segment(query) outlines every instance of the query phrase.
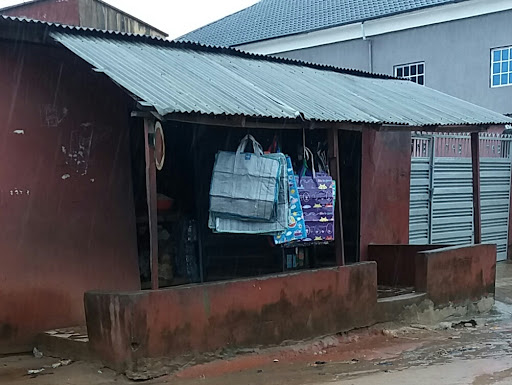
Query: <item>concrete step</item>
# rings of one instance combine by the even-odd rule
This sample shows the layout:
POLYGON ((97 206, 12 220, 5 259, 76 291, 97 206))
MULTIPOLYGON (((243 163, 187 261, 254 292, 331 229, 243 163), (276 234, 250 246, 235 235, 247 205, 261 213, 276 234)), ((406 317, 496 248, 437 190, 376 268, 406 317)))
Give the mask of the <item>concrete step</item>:
POLYGON ((426 293, 417 292, 411 293, 400 295, 383 298, 379 298, 377 302, 377 309, 376 320, 379 322, 387 322, 391 321, 398 320, 401 313, 407 308, 413 305, 418 305, 427 298, 426 293))
POLYGON ((46 331, 40 334, 37 339, 37 347, 45 356, 56 357, 64 359, 70 359, 74 361, 83 360, 93 360, 94 358, 89 349, 89 340, 86 327, 84 326, 77 326, 79 327, 63 328, 46 331))

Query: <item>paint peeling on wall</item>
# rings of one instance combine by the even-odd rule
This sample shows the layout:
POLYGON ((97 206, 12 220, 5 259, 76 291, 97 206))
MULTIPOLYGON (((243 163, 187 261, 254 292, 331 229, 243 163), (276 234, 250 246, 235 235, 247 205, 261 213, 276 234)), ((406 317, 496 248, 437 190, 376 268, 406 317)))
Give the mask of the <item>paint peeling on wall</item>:
POLYGON ((10 196, 17 196, 30 195, 30 190, 27 189, 15 188, 9 191, 10 196))
POLYGON ((68 109, 65 107, 60 107, 50 104, 41 105, 40 112, 42 123, 42 125, 49 128, 52 127, 57 127, 61 124, 68 114, 68 109))
POLYGON ((94 135, 94 127, 92 123, 82 123, 79 130, 72 130, 70 137, 70 143, 68 148, 61 146, 61 151, 66 157, 66 164, 70 165, 77 174, 86 175, 88 171, 94 135))

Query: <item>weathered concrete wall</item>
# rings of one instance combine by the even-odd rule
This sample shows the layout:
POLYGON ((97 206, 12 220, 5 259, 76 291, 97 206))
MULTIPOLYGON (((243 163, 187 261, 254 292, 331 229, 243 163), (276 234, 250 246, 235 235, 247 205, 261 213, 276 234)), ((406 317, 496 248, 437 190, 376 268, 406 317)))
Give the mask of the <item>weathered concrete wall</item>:
POLYGON ((416 284, 416 256, 418 252, 438 249, 448 247, 448 245, 368 245, 368 260, 377 262, 377 269, 378 285, 393 286, 414 287, 416 284))
POLYGON ((360 250, 361 261, 365 261, 368 257, 368 245, 372 243, 385 244, 407 244, 409 235, 409 204, 411 157, 411 135, 407 132, 378 132, 374 130, 364 129, 362 139, 361 197, 360 250))
POLYGON ((416 278, 417 290, 426 292, 431 300, 437 305, 462 302, 479 299, 490 296, 494 296, 495 290, 496 262, 496 245, 474 245, 472 246, 459 246, 421 252, 417 253, 416 272, 416 278))
POLYGON ((91 70, 89 66, 63 49, 31 45, 0 43, 0 234, 0 353, 31 349, 35 333, 52 328, 84 324, 83 293, 92 289, 126 290, 139 288, 135 223, 131 177, 128 122, 130 109, 121 90, 91 70))
POLYGON ((125 293, 90 292, 85 294, 85 303, 88 331, 92 350, 109 366, 120 371, 139 370, 144 359, 163 357, 172 358, 191 352, 209 352, 222 347, 231 348, 276 344, 286 340, 295 340, 370 325, 373 321, 377 293, 376 263, 370 262, 350 266, 251 279, 179 287, 156 291, 125 293))
POLYGON ((79 26, 80 25, 79 10, 79 0, 68 0, 64 1, 50 0, 45 1, 23 4, 19 6, 2 12, 2 14, 19 17, 23 17, 50 22, 79 26))
POLYGON ((150 35, 165 38, 166 34, 153 28, 149 25, 136 18, 121 11, 101 1, 93 0, 79 0, 80 16, 80 25, 93 28, 119 31, 129 33, 150 35))

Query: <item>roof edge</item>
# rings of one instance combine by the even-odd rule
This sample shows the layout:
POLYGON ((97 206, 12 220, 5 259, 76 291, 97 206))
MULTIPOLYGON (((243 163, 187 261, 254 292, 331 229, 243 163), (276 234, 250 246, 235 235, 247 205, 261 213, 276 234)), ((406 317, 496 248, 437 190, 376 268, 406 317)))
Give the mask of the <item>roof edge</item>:
MULTIPOLYGON (((427 5, 412 9, 409 10, 393 12, 373 17, 364 18, 352 20, 351 22, 337 23, 327 26, 315 28, 308 29, 303 31, 285 34, 277 36, 254 40, 252 40, 234 44, 233 46, 238 46, 247 45, 288 37, 297 36, 301 35, 334 28, 363 23, 368 21, 372 21, 382 19, 399 15, 406 15, 409 13, 413 13, 418 11, 422 11, 428 9, 435 8, 462 2, 470 1, 472 0, 453 0, 446 3, 440 4, 427 5)), ((219 21, 223 19, 219 19, 219 21)))
POLYGON ((378 79, 389 79, 402 80, 386 74, 376 74, 359 70, 344 68, 287 58, 248 52, 234 47, 227 47, 208 45, 195 42, 170 40, 155 36, 128 33, 116 31, 109 31, 85 27, 80 27, 24 18, 2 15, 0 15, 0 26, 4 23, 16 24, 20 26, 29 26, 27 25, 39 26, 43 29, 42 33, 47 33, 88 34, 106 36, 113 39, 135 39, 147 41, 153 44, 158 44, 178 48, 186 48, 210 52, 215 52, 242 57, 255 58, 272 62, 282 63, 299 66, 304 66, 315 69, 362 77, 378 79))

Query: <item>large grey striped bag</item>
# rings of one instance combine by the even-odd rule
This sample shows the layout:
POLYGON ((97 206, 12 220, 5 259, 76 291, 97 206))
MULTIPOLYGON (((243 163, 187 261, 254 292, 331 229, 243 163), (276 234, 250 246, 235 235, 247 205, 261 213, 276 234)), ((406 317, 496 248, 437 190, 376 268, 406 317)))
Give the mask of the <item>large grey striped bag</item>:
POLYGON ((286 156, 280 153, 262 155, 265 157, 278 160, 281 168, 279 182, 279 186, 278 201, 276 205, 276 215, 273 220, 266 222, 251 220, 244 220, 232 218, 220 217, 210 211, 209 226, 216 233, 254 234, 269 235, 277 235, 281 234, 288 228, 289 220, 289 194, 286 156))
POLYGON ((244 220, 269 221, 275 218, 279 187, 279 179, 281 175, 281 165, 279 160, 271 157, 263 156, 262 146, 250 135, 246 135, 241 141, 236 153, 222 151, 217 154, 214 166, 210 191, 210 213, 216 217, 233 218, 244 220), (254 153, 248 153, 244 152, 248 142, 252 142, 254 153))

